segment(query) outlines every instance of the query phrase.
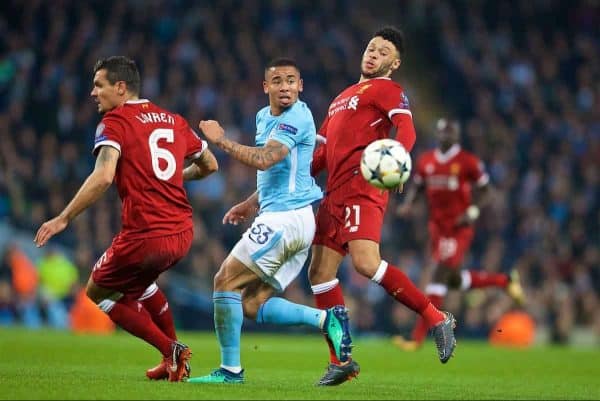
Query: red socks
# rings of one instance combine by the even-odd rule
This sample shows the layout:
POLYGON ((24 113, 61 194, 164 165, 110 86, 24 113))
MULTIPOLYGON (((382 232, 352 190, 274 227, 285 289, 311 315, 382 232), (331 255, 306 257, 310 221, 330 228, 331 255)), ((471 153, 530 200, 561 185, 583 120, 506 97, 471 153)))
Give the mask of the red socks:
POLYGON ((467 270, 470 275, 471 282, 469 288, 480 288, 494 286, 504 288, 508 286, 509 280, 508 276, 503 273, 491 273, 474 270, 467 270))
MULTIPOLYGON (((415 326, 412 332, 412 340, 413 340, 420 344, 424 341, 431 326, 426 322, 428 321, 421 316, 418 316, 415 326)), ((443 301, 443 297, 439 295, 434 295, 430 294, 429 297, 432 306, 438 309, 442 307, 443 301)))
MULTIPOLYGON (((318 309, 327 309, 336 305, 345 305, 343 294, 340 285, 336 282, 333 288, 328 289, 323 292, 314 294, 315 304, 318 309)), ((330 362, 338 365, 341 363, 336 356, 335 351, 332 344, 328 340, 327 342, 329 347, 330 355, 330 362)))
POLYGON ((314 294, 315 302, 317 309, 327 309, 337 305, 345 305, 343 293, 339 284, 337 284, 332 288, 322 293, 314 294))
POLYGON ((177 340, 176 332, 172 313, 169 307, 168 302, 163 292, 157 287, 157 291, 151 296, 140 301, 144 307, 149 313, 153 321, 162 331, 165 335, 174 340, 177 340))
POLYGON ((422 316, 430 327, 444 320, 445 315, 434 306, 430 301, 412 282, 401 270, 389 264, 381 280, 380 285, 391 295, 398 301, 422 316))
POLYGON ((112 321, 131 334, 142 339, 155 347, 167 358, 171 353, 171 344, 173 340, 164 334, 160 328, 153 322, 149 314, 139 301, 124 296, 117 302, 114 305, 108 314, 112 321))

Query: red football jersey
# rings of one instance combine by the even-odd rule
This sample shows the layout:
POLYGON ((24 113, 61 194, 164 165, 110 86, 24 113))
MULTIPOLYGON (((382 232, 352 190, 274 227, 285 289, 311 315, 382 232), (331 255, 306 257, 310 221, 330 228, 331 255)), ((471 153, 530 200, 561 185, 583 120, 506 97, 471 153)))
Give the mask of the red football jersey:
POLYGON ((116 169, 115 181, 122 204, 122 233, 130 237, 142 236, 151 237, 176 234, 192 227, 192 211, 183 184, 183 173, 185 158, 196 159, 207 146, 195 133, 181 116, 164 110, 146 99, 129 101, 104 115, 96 130, 94 150, 95 155, 101 146, 111 146, 117 149, 121 155, 116 169))
POLYGON ((359 168, 362 152, 366 146, 375 140, 389 137, 392 126, 397 127, 396 139, 402 143, 409 152, 415 143, 415 132, 407 98, 399 84, 388 78, 375 78, 355 84, 342 91, 332 102, 329 107, 327 116, 318 133, 325 138, 326 148, 327 190, 331 191, 343 184, 352 174, 356 174, 359 168))
POLYGON ((463 214, 471 203, 471 189, 473 184, 483 186, 489 182, 489 177, 481 160, 471 153, 462 149, 459 145, 455 143, 446 153, 442 153, 439 149, 431 150, 423 153, 418 159, 415 173, 413 175, 414 182, 418 185, 425 185, 426 194, 429 208, 429 219, 441 227, 449 229, 453 227, 458 217, 463 214))

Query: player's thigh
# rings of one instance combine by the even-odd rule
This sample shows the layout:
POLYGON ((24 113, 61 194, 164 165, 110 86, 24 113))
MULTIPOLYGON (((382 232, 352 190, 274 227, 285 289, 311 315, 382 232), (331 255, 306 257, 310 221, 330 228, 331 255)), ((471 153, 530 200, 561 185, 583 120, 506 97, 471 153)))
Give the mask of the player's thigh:
MULTIPOLYGON (((144 246, 143 241, 129 241, 117 235, 111 245, 101 256, 93 267, 90 280, 94 285, 88 284, 87 291, 93 293, 95 298, 102 296, 96 289, 100 288, 124 294, 131 294, 140 291, 139 278, 142 274, 141 266, 144 258, 144 246)), ((140 294, 146 289, 142 288, 140 294)))
POLYGON ((90 278, 98 287, 117 291, 136 298, 142 295, 148 286, 154 282, 162 272, 170 268, 186 255, 191 245, 193 233, 191 229, 177 234, 167 236, 148 238, 138 238, 132 239, 117 235, 111 245, 95 264, 90 278))
MULTIPOLYGON (((336 206, 327 196, 321 203, 317 211, 316 218, 316 230, 313 241, 313 246, 321 248, 325 247, 343 256, 347 253, 340 235, 344 222, 343 206, 336 206)), ((317 263, 315 269, 311 268, 309 272, 314 271, 321 270, 320 263, 317 263)), ((311 260, 314 260, 314 252, 311 260)))
POLYGON ((179 233, 170 235, 150 238, 143 240, 145 257, 142 265, 142 269, 150 271, 150 274, 159 274, 169 269, 187 255, 191 246, 193 238, 193 230, 190 229, 179 233))
POLYGON ((380 265, 381 259, 378 243, 371 240, 359 239, 349 241, 348 246, 354 268, 361 274, 369 278, 373 277, 380 265))
POLYGON ((88 298, 97 304, 106 299, 114 301, 118 301, 124 294, 121 292, 113 289, 101 287, 93 281, 92 277, 90 276, 86 285, 86 294, 88 298))
POLYGON ((255 282, 260 282, 259 277, 235 256, 231 254, 229 254, 222 264, 214 279, 214 291, 238 291, 255 282))
POLYGON ((340 236, 346 248, 348 243, 355 240, 369 240, 379 244, 381 239, 381 233, 386 205, 363 197, 350 197, 344 200, 344 221, 340 236))
POLYGON ((341 253, 334 249, 325 245, 314 244, 312 247, 311 258, 308 271, 309 282, 313 285, 324 283, 335 279, 340 265, 344 257, 345 253, 341 253))
POLYGON ((453 230, 432 232, 431 239, 431 248, 433 252, 433 257, 441 266, 455 270, 460 268, 469 249, 473 238, 473 229, 470 227, 463 227, 453 230))

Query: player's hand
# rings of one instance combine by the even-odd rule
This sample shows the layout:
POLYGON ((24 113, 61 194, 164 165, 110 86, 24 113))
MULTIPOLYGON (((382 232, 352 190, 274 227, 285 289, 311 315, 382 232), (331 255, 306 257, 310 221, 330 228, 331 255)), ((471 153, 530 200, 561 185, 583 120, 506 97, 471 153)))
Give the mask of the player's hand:
POLYGON ((38 230, 34 239, 34 241, 37 247, 41 247, 45 245, 51 237, 61 232, 68 226, 68 221, 65 217, 58 216, 42 224, 42 226, 38 230))
POLYGON ((402 183, 397 186, 391 189, 390 192, 400 194, 398 193, 402 193, 404 189, 404 183, 402 183))
POLYGON ((460 216, 457 219, 455 223, 455 226, 459 226, 470 225, 474 224, 474 223, 476 219, 471 218, 467 213, 465 213, 460 216))
POLYGON ((469 217, 465 214, 463 214, 457 218, 455 222, 455 226, 458 227, 471 224, 469 217))
POLYGON ((469 225, 474 224, 475 222, 478 218, 480 213, 478 207, 474 205, 471 205, 460 217, 456 220, 455 224, 456 226, 469 225))
POLYGON ((229 223, 230 224, 237 225, 255 214, 257 210, 256 205, 249 202, 242 202, 235 205, 225 214, 222 222, 225 224, 229 223))
POLYGON ((203 133, 206 138, 211 142, 216 142, 224 136, 224 129, 220 125, 218 121, 212 120, 202 120, 199 124, 199 128, 203 133))

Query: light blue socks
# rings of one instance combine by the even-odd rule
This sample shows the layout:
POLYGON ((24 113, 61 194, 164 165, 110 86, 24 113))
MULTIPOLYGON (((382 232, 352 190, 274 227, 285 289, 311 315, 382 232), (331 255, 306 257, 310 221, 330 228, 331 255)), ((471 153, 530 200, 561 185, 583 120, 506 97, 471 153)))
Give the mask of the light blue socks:
POLYGON ((282 325, 298 325, 303 324, 315 327, 320 329, 322 323, 324 311, 304 305, 293 303, 282 298, 276 297, 272 297, 260 306, 257 315, 256 322, 261 324, 268 323, 282 325))
POLYGON ((241 299, 241 294, 236 292, 213 292, 214 314, 214 321, 215 329, 221 350, 221 366, 228 368, 236 368, 241 366, 240 357, 240 348, 241 330, 243 322, 243 309, 241 299))

